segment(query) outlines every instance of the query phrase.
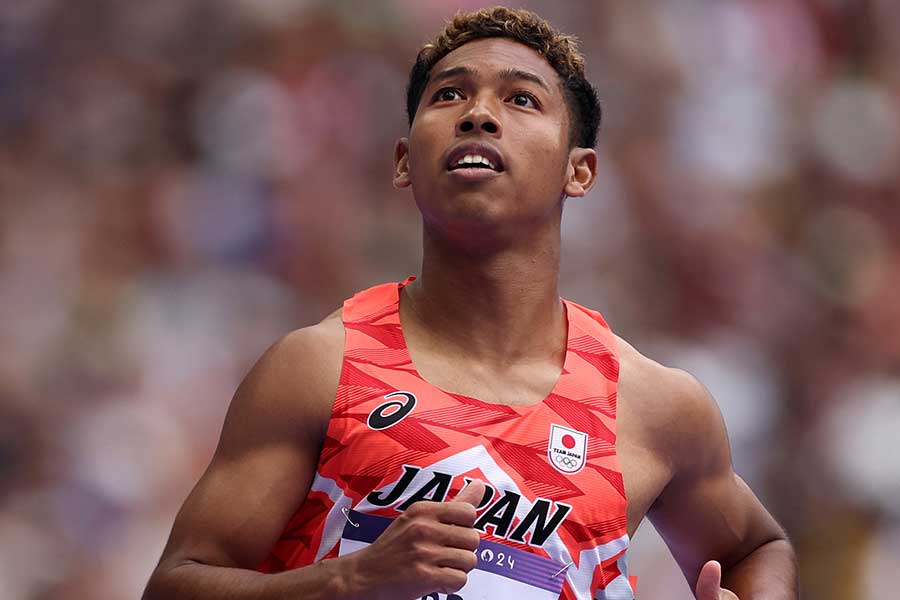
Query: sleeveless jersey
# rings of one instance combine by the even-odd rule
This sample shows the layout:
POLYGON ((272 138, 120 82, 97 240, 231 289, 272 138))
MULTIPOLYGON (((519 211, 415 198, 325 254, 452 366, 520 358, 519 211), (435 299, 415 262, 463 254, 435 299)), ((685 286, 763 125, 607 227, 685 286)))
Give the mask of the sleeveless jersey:
POLYGON ((373 542, 395 517, 417 500, 450 501, 474 477, 487 483, 475 526, 482 538, 476 553, 479 565, 468 574, 468 583, 454 595, 424 595, 425 600, 515 599, 520 600, 634 600, 633 589, 627 573, 626 497, 616 451, 616 393, 619 367, 614 336, 600 314, 564 300, 568 324, 567 348, 562 374, 550 394, 540 403, 523 406, 495 404, 439 389, 423 380, 412 363, 399 320, 399 291, 408 282, 385 284, 360 292, 343 304, 345 346, 339 386, 311 489, 259 570, 278 572, 353 552, 373 542))

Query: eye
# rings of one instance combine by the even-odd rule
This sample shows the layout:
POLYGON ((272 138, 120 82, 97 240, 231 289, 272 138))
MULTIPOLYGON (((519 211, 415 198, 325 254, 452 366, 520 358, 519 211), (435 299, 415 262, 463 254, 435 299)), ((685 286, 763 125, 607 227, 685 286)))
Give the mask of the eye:
POLYGON ((538 104, 536 98, 532 94, 525 92, 517 92, 510 98, 515 105, 523 107, 537 108, 538 104))
POLYGON ((462 94, 459 89, 453 88, 442 88, 435 94, 434 99, 436 101, 451 101, 462 98, 462 94))

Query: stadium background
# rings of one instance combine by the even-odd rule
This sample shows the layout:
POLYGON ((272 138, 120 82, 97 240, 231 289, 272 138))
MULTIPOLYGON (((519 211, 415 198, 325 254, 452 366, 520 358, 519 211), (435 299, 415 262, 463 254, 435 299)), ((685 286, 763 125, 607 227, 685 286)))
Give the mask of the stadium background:
MULTIPOLYGON (((18 0, 0 6, 0 600, 137 598, 160 552, 176 510, 210 457, 229 397, 256 357, 279 335, 322 318, 356 289, 416 272, 421 230, 411 196, 390 188, 391 143, 404 132, 403 89, 414 52, 454 11, 484 3, 410 0, 359 3, 276 0, 156 0, 149 2, 18 0)), ((894 598, 900 582, 900 61, 900 4, 892 0, 650 0, 639 2, 547 1, 525 3, 580 39, 605 107, 599 182, 590 196, 566 205, 561 285, 565 296, 602 310, 615 329, 647 354, 693 372, 710 387, 722 406, 733 441, 736 465, 791 533, 800 555, 804 595, 821 600, 894 598)), ((647 523, 636 536, 632 565, 642 598, 689 599, 688 589, 647 523)))

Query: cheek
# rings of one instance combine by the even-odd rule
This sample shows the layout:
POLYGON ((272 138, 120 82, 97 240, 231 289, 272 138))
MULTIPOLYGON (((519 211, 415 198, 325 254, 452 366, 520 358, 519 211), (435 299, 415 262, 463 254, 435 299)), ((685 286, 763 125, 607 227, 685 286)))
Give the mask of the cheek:
POLYGON ((415 145, 411 144, 410 149, 409 161, 410 179, 415 183, 426 182, 431 178, 427 176, 429 159, 424 153, 427 146, 420 143, 415 145))
POLYGON ((519 120, 512 120, 505 125, 505 134, 515 137, 515 146, 528 150, 528 153, 542 156, 543 160, 564 150, 568 150, 568 137, 567 125, 556 118, 546 116, 539 118, 531 118, 519 120))
POLYGON ((533 132, 516 145, 517 149, 517 162, 530 170, 531 178, 540 177, 540 185, 555 185, 557 179, 564 178, 569 154, 567 141, 569 136, 560 137, 559 128, 548 127, 533 132))
POLYGON ((411 174, 434 171, 435 165, 439 166, 440 150, 442 148, 440 136, 433 129, 428 127, 424 122, 416 125, 410 133, 410 170, 411 174))

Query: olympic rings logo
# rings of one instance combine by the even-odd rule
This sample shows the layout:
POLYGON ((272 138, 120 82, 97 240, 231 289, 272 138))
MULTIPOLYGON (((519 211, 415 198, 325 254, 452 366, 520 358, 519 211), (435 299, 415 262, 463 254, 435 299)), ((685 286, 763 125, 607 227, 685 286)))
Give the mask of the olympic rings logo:
POLYGON ((578 464, 577 460, 571 457, 563 455, 557 455, 553 458, 557 463, 559 465, 568 469, 572 469, 578 464))

